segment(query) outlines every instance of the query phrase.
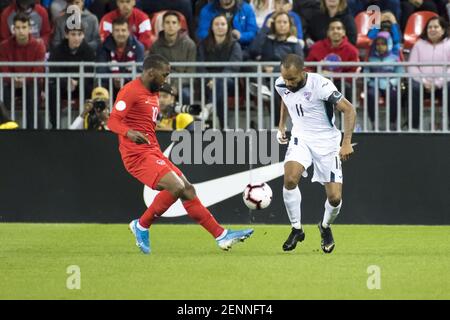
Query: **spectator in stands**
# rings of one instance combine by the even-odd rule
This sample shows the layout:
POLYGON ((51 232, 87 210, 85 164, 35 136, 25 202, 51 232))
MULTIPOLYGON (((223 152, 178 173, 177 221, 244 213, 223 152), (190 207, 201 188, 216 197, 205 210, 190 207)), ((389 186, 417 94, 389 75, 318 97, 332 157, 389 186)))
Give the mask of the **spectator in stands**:
MULTIPOLYGON (((50 51, 49 62, 95 62, 95 52, 87 43, 84 38, 85 25, 82 23, 78 26, 65 27, 65 39, 55 48, 50 51)), ((61 95, 58 98, 57 93, 58 78, 50 78, 50 90, 49 94, 50 104, 50 119, 53 129, 58 128, 57 109, 57 101, 61 101, 61 99, 68 98, 70 89, 72 99, 79 97, 80 90, 84 90, 84 96, 88 97, 93 85, 93 79, 84 78, 84 87, 81 87, 80 78, 74 78, 60 77, 59 82, 61 95)), ((50 73, 80 73, 80 66, 55 66, 50 68, 50 73)), ((93 67, 84 67, 84 73, 93 73, 93 67)), ((60 102, 60 112, 63 107, 60 102)))
POLYGON ((255 13, 256 21, 258 28, 262 28, 266 19, 267 16, 274 11, 275 7, 274 6, 274 0, 250 0, 249 2, 252 8, 255 13))
POLYGON ((109 118, 109 93, 107 89, 102 87, 96 87, 92 92, 91 99, 86 100, 82 113, 76 118, 69 128, 69 129, 74 130, 79 130, 83 129, 88 130, 94 130, 98 131, 109 130, 107 126, 107 122, 109 118))
POLYGON ((200 13, 197 35, 200 40, 204 40, 208 37, 212 19, 220 14, 226 17, 228 22, 232 25, 231 33, 234 40, 238 41, 241 45, 241 49, 246 50, 247 48, 256 36, 258 29, 256 22, 256 18, 251 6, 247 2, 240 0, 214 0, 210 3, 209 3, 203 7, 200 13))
POLYGON ((64 0, 45 0, 41 1, 41 3, 48 11, 50 19, 53 23, 56 19, 62 15, 66 7, 67 7, 68 1, 64 0))
POLYGON ((102 42, 112 33, 112 23, 118 16, 124 17, 128 22, 130 29, 137 40, 143 44, 146 50, 150 49, 152 43, 151 24, 147 14, 135 7, 136 1, 134 0, 116 0, 118 9, 108 13, 100 20, 100 35, 102 42))
POLYGON ((374 5, 378 6, 381 11, 389 11, 393 13, 397 21, 400 21, 401 15, 401 11, 400 0, 347 0, 350 13, 354 16, 363 11, 366 11, 369 6, 374 5))
POLYGON ((166 131, 181 130, 185 129, 190 131, 194 131, 194 118, 192 114, 186 113, 180 113, 176 112, 175 107, 177 103, 177 97, 175 88, 166 82, 159 90, 160 96, 159 100, 160 104, 160 116, 159 120, 157 124, 156 130, 161 131, 166 131))
MULTIPOLYGON (((399 55, 394 52, 392 39, 389 32, 380 31, 373 42, 369 56, 369 62, 382 62, 391 63, 391 65, 372 66, 365 68, 365 72, 376 73, 404 73, 403 67, 397 64, 400 60, 399 55)), ((387 91, 388 87, 388 80, 385 78, 380 78, 374 79, 370 78, 368 82, 368 90, 367 94, 368 102, 368 109, 369 117, 373 124, 375 120, 375 91, 376 87, 375 82, 378 81, 378 97, 387 97, 386 94, 389 94, 390 110, 390 117, 391 129, 395 129, 395 122, 397 118, 397 92, 399 79, 393 78, 389 78, 389 91, 387 91)))
POLYGON ((315 14, 311 19, 306 39, 307 45, 309 48, 314 42, 322 40, 327 37, 327 32, 331 19, 336 18, 342 21, 345 29, 347 37, 351 44, 355 45, 357 37, 356 26, 354 18, 350 13, 347 7, 347 0, 320 0, 321 4, 320 11, 315 14))
MULTIPOLYGON (((415 75, 413 80, 412 97, 413 106, 412 113, 412 127, 418 129, 420 121, 420 89, 422 85, 424 89, 424 96, 429 97, 434 86, 436 97, 442 96, 444 92, 443 88, 447 85, 447 91, 450 96, 450 85, 449 78, 437 77, 432 77, 431 74, 447 73, 450 74, 450 69, 447 65, 447 68, 438 66, 429 66, 421 65, 421 63, 440 63, 445 62, 450 63, 450 40, 448 36, 448 23, 441 17, 433 17, 428 21, 424 30, 420 38, 413 47, 408 61, 418 65, 408 67, 408 72, 415 75)), ((447 97, 447 107, 450 112, 450 97, 447 97)))
MULTIPOLYGON (((85 35, 85 40, 94 51, 96 52, 100 43, 100 39, 98 27, 99 27, 97 17, 93 15, 90 11, 84 8, 84 0, 67 0, 68 6, 73 5, 77 5, 81 12, 81 22, 86 26, 85 35)), ((55 28, 53 37, 52 42, 52 46, 56 47, 64 40, 65 36, 65 27, 71 14, 66 12, 63 16, 58 17, 55 22, 55 28)))
MULTIPOLYGON (((259 32, 257 36, 252 43, 250 49, 251 57, 256 60, 267 61, 281 61, 286 54, 293 53, 303 56, 302 48, 299 40, 297 37, 297 31, 292 19, 287 12, 280 12, 273 15, 273 22, 270 27, 264 26, 259 32)), ((274 72, 273 67, 265 67, 267 72, 274 72)), ((275 71, 279 71, 279 67, 275 70, 275 71)))
POLYGON ((264 26, 266 26, 270 28, 274 20, 273 18, 274 14, 282 12, 287 12, 293 21, 296 28, 297 38, 301 40, 300 43, 303 49, 303 32, 301 19, 298 14, 293 11, 292 10, 293 5, 292 4, 292 0, 275 0, 275 11, 269 14, 266 18, 264 22, 264 26))
POLYGON ((295 11, 301 18, 302 22, 302 26, 304 35, 304 40, 305 38, 306 33, 307 34, 311 24, 311 21, 312 17, 316 16, 320 11, 320 1, 318 0, 301 0, 297 1, 293 1, 293 11, 295 11))
MULTIPOLYGON (((303 56, 303 50, 300 41, 297 37, 297 32, 292 17, 285 11, 275 13, 272 17, 273 21, 270 27, 264 26, 260 31, 250 47, 250 52, 253 59, 264 61, 281 61, 286 55, 291 53, 303 56)), ((280 72, 280 66, 264 66, 262 71, 269 73, 276 72, 280 72)), ((271 95, 267 81, 261 89, 263 96, 269 99, 271 95)), ((279 108, 275 108, 275 123, 279 123, 279 108)), ((257 91, 257 85, 252 83, 251 92, 254 96, 257 91)), ((275 105, 278 106, 280 102, 279 99, 279 95, 275 95, 275 105)))
MULTIPOLYGON (((317 42, 312 46, 306 59, 306 61, 332 61, 355 62, 359 61, 358 53, 358 49, 348 41, 345 26, 343 22, 337 18, 333 18, 329 23, 327 33, 327 38, 317 42)), ((347 67, 334 67, 325 70, 336 72, 355 72, 357 67, 355 66, 347 67)))
POLYGON ((396 19, 393 13, 389 11, 385 11, 381 13, 381 17, 380 28, 374 27, 370 29, 368 33, 368 37, 372 40, 376 39, 380 31, 385 31, 390 33, 391 39, 393 43, 393 47, 392 50, 394 54, 400 56, 401 45, 402 39, 402 35, 399 24, 398 24, 396 19))
POLYGON ((14 121, 12 121, 8 115, 8 112, 3 102, 1 100, 0 103, 0 130, 9 130, 16 129, 20 126, 14 121))
MULTIPOLYGON (((31 25, 29 16, 25 13, 19 12, 13 17, 14 36, 0 43, 0 61, 11 62, 44 62, 46 49, 42 39, 36 39, 31 36, 31 25)), ((4 78, 3 86, 4 100, 6 105, 10 108, 12 100, 16 97, 22 97, 22 91, 25 85, 26 94, 24 104, 26 107, 26 124, 22 124, 22 127, 27 128, 38 127, 35 122, 38 118, 34 111, 34 98, 38 96, 39 92, 39 81, 37 81, 37 89, 36 93, 33 78, 14 77, 13 73, 44 73, 44 66, 1 66, 0 73, 12 74, 11 78, 4 78), (11 86, 14 86, 13 96, 11 96, 11 86)))
MULTIPOLYGON (((243 60, 242 50, 238 42, 233 39, 232 32, 232 28, 225 14, 220 14, 211 20, 208 35, 200 44, 198 50, 198 61, 213 62, 238 62, 243 60)), ((221 128, 224 128, 224 97, 223 92, 224 82, 223 78, 215 78, 207 81, 208 95, 208 102, 213 101, 212 94, 215 82, 216 104, 216 110, 220 123, 221 128)), ((203 73, 220 73, 239 72, 240 67, 232 66, 225 67, 199 67, 198 70, 203 73)), ((234 83, 233 79, 227 79, 227 85, 228 93, 231 94, 234 89, 234 83)))
POLYGON ((403 0, 401 3, 402 12, 401 23, 402 30, 405 30, 407 22, 410 16, 414 13, 420 11, 431 11, 437 13, 438 13, 438 10, 436 4, 432 1, 434 0, 403 0))
MULTIPOLYGON (((114 100, 122 86, 121 81, 125 83, 131 80, 132 67, 116 66, 116 63, 125 62, 143 62, 144 58, 144 46, 137 40, 135 36, 130 33, 127 19, 119 16, 112 23, 112 34, 107 37, 99 50, 97 56, 97 62, 109 62, 111 66, 103 66, 97 67, 96 72, 101 74, 110 73, 130 73, 130 78, 125 78, 113 77, 113 94, 114 100)), ((102 85, 107 87, 109 83, 108 79, 102 80, 102 85)), ((141 72, 140 63, 137 72, 141 72)))
POLYGON ((174 10, 180 12, 185 18, 188 24, 189 32, 190 36, 194 36, 195 32, 194 25, 194 18, 192 9, 192 4, 190 0, 181 0, 159 1, 154 1, 142 0, 138 5, 142 10, 150 16, 155 13, 160 11, 167 10, 174 10))
POLYGON ((23 13, 29 16, 30 20, 31 35, 36 38, 41 38, 43 41, 46 47, 48 47, 51 33, 51 27, 46 9, 39 4, 35 3, 35 0, 16 0, 16 1, 4 9, 0 18, 0 41, 7 39, 11 36, 14 24, 13 20, 16 15, 20 13, 23 13))
MULTIPOLYGON (((327 62, 359 62, 359 52, 357 48, 349 42, 346 36, 345 24, 337 18, 332 18, 329 24, 326 39, 318 41, 312 46, 306 59, 306 61, 314 61, 318 62, 322 61, 327 62)), ((352 73, 357 72, 357 66, 345 66, 343 67, 335 65, 324 67, 321 72, 322 74, 326 74, 334 72, 339 73, 346 73, 344 72, 352 73)), ((347 79, 345 83, 345 92, 350 92, 351 88, 351 79, 347 79)), ((341 89, 342 82, 338 79, 333 81, 340 91, 341 89)))
MULTIPOLYGON (((197 48, 194 42, 186 33, 186 31, 181 29, 180 18, 178 14, 174 11, 167 11, 163 16, 163 31, 160 32, 158 40, 153 44, 150 50, 150 54, 159 54, 165 57, 171 62, 196 62, 197 48)), ((195 67, 172 67, 172 72, 181 73, 191 73, 195 72, 195 67)), ((190 90, 188 86, 182 86, 183 96, 182 100, 184 103, 188 103, 190 96, 190 90)), ((170 82, 177 88, 179 87, 177 81, 170 82)), ((183 84, 187 84, 186 80, 183 84)))

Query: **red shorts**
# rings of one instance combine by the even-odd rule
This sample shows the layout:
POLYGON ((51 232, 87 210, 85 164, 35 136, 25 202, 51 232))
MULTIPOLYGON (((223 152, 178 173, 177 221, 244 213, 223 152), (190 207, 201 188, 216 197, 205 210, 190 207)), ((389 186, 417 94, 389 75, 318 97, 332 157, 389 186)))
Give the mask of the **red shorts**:
POLYGON ((153 189, 155 189, 161 178, 168 173, 172 171, 179 176, 183 175, 181 171, 166 157, 158 150, 157 152, 153 151, 144 152, 136 156, 124 157, 123 159, 125 167, 129 173, 141 182, 153 189))

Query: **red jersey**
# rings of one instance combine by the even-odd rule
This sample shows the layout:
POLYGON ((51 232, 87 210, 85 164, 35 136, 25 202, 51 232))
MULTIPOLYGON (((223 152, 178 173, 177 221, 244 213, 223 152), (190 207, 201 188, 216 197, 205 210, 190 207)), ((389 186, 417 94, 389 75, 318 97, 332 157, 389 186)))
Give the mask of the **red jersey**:
POLYGON ((126 166, 127 164, 126 158, 141 154, 148 151, 155 152, 161 152, 158 142, 156 138, 155 130, 159 109, 159 93, 153 93, 144 86, 140 77, 128 83, 119 91, 111 114, 108 121, 108 126, 111 131, 119 135, 119 149, 126 166), (146 134, 150 144, 137 144, 126 137, 127 132, 131 129, 146 134))
MULTIPOLYGON (((145 49, 150 49, 152 42, 152 36, 150 19, 148 17, 146 13, 134 7, 128 20, 128 24, 130 28, 130 32, 144 45, 145 49)), ((119 8, 106 14, 101 20, 99 24, 99 31, 102 43, 112 32, 112 23, 116 18, 120 16, 119 8)))

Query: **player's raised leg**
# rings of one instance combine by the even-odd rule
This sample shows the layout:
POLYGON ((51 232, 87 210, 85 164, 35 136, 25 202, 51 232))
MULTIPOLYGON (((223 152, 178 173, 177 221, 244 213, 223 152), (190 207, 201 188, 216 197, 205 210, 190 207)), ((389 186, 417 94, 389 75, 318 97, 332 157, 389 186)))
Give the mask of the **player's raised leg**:
POLYGON ((323 220, 319 223, 318 228, 319 228, 322 240, 321 241, 321 246, 322 250, 326 253, 331 253, 335 247, 335 243, 333 237, 331 229, 331 225, 335 220, 339 213, 342 205, 342 183, 326 183, 325 188, 327 196, 327 199, 324 206, 325 208, 323 220))
POLYGON ((229 229, 224 229, 216 220, 210 212, 201 202, 197 196, 194 188, 184 176, 181 176, 185 186, 184 190, 180 196, 183 201, 183 205, 189 216, 196 221, 208 231, 216 240, 219 247, 224 250, 228 250, 236 243, 243 241, 252 235, 254 229, 249 229, 233 231, 229 229))
POLYGON ((282 247, 284 251, 290 251, 296 248, 297 242, 302 242, 305 238, 305 234, 303 231, 301 223, 301 194, 298 186, 301 176, 305 169, 301 164, 295 161, 287 161, 284 166, 284 177, 283 198, 292 228, 287 240, 284 243, 282 247))
POLYGON ((161 178, 157 184, 156 189, 161 190, 155 198, 150 206, 139 219, 133 220, 130 224, 130 229, 136 237, 136 245, 140 248, 143 253, 147 254, 151 252, 149 229, 153 222, 159 217, 174 203, 175 203, 182 193, 185 187, 183 181, 173 171, 169 171, 161 178))

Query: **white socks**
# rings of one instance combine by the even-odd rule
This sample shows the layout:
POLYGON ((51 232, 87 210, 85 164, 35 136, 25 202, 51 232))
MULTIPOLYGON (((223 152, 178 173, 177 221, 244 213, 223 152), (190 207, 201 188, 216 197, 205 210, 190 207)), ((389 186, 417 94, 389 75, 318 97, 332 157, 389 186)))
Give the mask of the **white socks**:
POLYGON ((136 225, 136 227, 141 231, 145 231, 149 229, 147 228, 146 228, 140 225, 139 221, 136 225))
POLYGON ((215 239, 218 241, 222 239, 227 235, 228 231, 228 229, 224 229, 224 231, 220 234, 222 235, 220 235, 215 239))
POLYGON ((283 187, 283 197, 285 206, 292 226, 296 229, 301 229, 301 194, 298 185, 295 189, 289 190, 283 187))
POLYGON ((338 215, 340 211, 342 204, 342 199, 341 201, 337 207, 333 207, 328 201, 328 198, 325 202, 325 208, 324 217, 322 222, 322 226, 327 229, 334 221, 338 215))

